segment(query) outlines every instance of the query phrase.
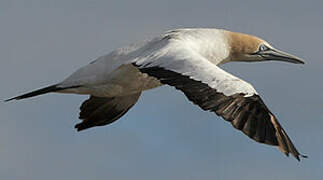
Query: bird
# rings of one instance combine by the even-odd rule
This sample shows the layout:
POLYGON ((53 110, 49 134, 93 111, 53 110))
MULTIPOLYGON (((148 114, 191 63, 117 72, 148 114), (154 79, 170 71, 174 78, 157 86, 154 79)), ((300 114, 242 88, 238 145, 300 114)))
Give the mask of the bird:
POLYGON ((28 93, 5 100, 7 101, 24 99, 48 93, 67 93, 89 95, 88 99, 81 104, 79 118, 82 121, 74 126, 79 131, 94 127, 108 125, 119 119, 134 106, 143 91, 159 87, 163 85, 169 85, 184 93, 188 100, 205 111, 213 112, 232 124, 234 128, 241 131, 250 138, 257 142, 275 146, 288 157, 291 153, 299 162, 301 157, 305 158, 308 156, 300 154, 274 114, 270 111, 253 86, 249 83, 221 69, 220 65, 230 62, 257 62, 280 61, 298 64, 304 64, 304 60, 275 48, 266 41, 253 35, 214 28, 182 28, 167 31, 155 37, 113 50, 109 54, 99 57, 87 65, 82 67, 60 82, 28 93))

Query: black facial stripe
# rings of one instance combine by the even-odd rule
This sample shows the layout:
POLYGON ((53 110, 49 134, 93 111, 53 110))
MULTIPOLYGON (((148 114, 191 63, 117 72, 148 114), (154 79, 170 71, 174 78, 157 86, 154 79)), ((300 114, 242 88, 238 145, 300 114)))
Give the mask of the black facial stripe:
POLYGON ((259 49, 255 52, 250 54, 251 55, 259 55, 263 57, 263 53, 265 56, 266 54, 265 55, 264 52, 269 51, 276 51, 263 44, 262 44, 257 48, 259 49))

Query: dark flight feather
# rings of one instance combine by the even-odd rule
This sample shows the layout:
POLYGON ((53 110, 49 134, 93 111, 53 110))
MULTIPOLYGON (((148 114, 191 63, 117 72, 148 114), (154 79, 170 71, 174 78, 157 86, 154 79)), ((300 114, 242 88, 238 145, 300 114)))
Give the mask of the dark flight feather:
POLYGON ((242 93, 227 96, 221 93, 202 82, 194 80, 189 77, 176 72, 157 67, 139 67, 137 66, 140 71, 156 78, 160 80, 161 83, 170 85, 183 92, 189 100, 204 110, 212 111, 227 121, 231 122, 233 126, 257 142, 278 146, 281 151, 287 155, 290 153, 298 160, 300 160, 298 156, 307 157, 300 154, 296 149, 290 139, 281 126, 274 115, 271 113, 262 100, 257 94, 247 97, 242 93))
POLYGON ((126 96, 114 97, 110 98, 90 96, 90 98, 83 102, 80 108, 80 112, 79 117, 82 121, 82 122, 74 126, 79 131, 87 129, 93 127, 98 126, 102 126, 107 125, 114 122, 123 116, 137 101, 140 96, 141 92, 139 93, 133 94, 126 96))

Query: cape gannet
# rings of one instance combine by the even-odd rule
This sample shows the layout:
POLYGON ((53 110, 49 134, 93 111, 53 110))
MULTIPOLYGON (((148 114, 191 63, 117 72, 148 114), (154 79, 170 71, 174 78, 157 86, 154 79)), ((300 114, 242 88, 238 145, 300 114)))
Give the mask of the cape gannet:
POLYGON ((287 134, 274 115, 266 106, 252 85, 220 69, 218 65, 233 61, 253 62, 274 60, 301 64, 305 62, 299 58, 276 49, 267 42, 255 36, 219 29, 195 29, 178 29, 172 30, 150 40, 117 49, 108 54, 99 58, 78 70, 64 80, 56 84, 6 100, 18 100, 52 92, 64 93, 87 94, 91 96, 81 104, 79 118, 83 121, 74 127, 79 131, 97 126, 102 126, 112 123, 124 115, 137 101, 142 91, 150 89, 166 84, 174 87, 184 93, 188 99, 204 110, 214 112, 225 120, 231 122, 234 128, 240 130, 249 137, 258 142, 276 146, 288 156, 290 152, 298 160, 305 155, 300 154, 294 146, 287 134))

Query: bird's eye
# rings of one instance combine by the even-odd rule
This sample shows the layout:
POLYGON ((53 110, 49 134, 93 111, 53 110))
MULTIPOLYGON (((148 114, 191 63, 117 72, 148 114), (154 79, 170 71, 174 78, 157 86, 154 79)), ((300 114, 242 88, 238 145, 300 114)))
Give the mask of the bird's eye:
POLYGON ((270 49, 266 46, 267 45, 262 44, 259 46, 259 51, 266 51, 270 49))

